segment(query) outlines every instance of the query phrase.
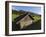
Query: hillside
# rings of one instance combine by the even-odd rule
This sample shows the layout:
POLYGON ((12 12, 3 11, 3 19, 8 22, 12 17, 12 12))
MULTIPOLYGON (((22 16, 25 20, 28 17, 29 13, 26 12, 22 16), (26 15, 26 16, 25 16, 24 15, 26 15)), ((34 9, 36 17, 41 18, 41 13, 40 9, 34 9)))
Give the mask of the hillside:
MULTIPOLYGON (((14 19, 21 15, 25 14, 27 11, 19 10, 21 11, 13 10, 12 11, 12 19, 14 22, 14 19)), ((38 21, 37 20, 41 19, 41 15, 36 14, 31 12, 27 12, 34 18, 34 21, 38 21)))
MULTIPOLYGON (((36 14, 31 12, 28 12, 32 17, 33 18, 34 18, 33 22, 34 21, 32 24, 32 25, 22 29, 23 30, 36 30, 41 29, 41 15, 36 14)), ((12 11, 12 29, 13 31, 18 30, 20 30, 20 25, 16 25, 15 20, 16 18, 26 13, 27 11, 19 10, 21 11, 13 10, 12 11)))

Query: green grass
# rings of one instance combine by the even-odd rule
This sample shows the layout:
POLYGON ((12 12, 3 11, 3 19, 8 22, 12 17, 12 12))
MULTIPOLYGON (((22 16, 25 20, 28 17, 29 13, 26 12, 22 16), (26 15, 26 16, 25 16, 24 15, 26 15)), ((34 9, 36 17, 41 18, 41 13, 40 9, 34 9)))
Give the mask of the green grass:
MULTIPOLYGON (((31 16, 35 19, 32 21, 36 22, 41 19, 41 16, 33 15, 31 16)), ((12 21, 15 21, 13 20, 22 14, 12 14, 12 21)))
MULTIPOLYGON (((36 15, 33 13, 31 13, 31 16, 35 19, 32 21, 34 21, 31 26, 29 26, 25 29, 29 30, 27 29, 31 30, 29 29, 33 30, 36 29, 36 30, 41 28, 41 16, 36 14, 36 15)), ((12 16, 13 26, 14 24, 13 28, 14 30, 19 29, 18 26, 20 25, 16 26, 15 23, 14 19, 20 16, 21 15, 23 15, 23 13, 15 11, 12 11, 12 16)))
POLYGON ((15 21, 13 20, 19 16, 21 15, 13 14, 12 15, 12 21, 15 21))
MULTIPOLYGON (((13 9, 12 14, 12 21, 14 21, 14 19, 21 15, 25 14, 24 13, 16 11, 17 10, 14 11, 13 9)), ((41 16, 33 13, 31 13, 31 16, 35 19, 32 21, 36 22, 41 19, 41 16)))
POLYGON ((34 17, 34 22, 36 22, 42 18, 39 16, 34 15, 33 19, 34 17))

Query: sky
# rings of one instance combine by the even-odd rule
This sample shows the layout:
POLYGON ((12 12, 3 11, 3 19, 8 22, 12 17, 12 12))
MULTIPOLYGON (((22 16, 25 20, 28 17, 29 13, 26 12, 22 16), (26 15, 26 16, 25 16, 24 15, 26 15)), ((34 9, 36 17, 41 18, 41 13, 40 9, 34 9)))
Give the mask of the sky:
POLYGON ((42 11, 41 13, 41 7, 31 6, 14 6, 13 4, 12 9, 13 10, 19 10, 17 11, 22 10, 31 12, 41 15, 42 11))

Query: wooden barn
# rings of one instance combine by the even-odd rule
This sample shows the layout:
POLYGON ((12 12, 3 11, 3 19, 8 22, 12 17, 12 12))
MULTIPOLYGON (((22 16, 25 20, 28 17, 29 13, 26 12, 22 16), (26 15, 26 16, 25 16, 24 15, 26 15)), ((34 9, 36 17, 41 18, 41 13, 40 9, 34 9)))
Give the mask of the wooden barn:
POLYGON ((19 25, 20 23, 20 29, 26 28, 28 26, 32 24, 34 19, 32 17, 29 13, 26 13, 20 16, 15 19, 17 25, 18 24, 19 25))

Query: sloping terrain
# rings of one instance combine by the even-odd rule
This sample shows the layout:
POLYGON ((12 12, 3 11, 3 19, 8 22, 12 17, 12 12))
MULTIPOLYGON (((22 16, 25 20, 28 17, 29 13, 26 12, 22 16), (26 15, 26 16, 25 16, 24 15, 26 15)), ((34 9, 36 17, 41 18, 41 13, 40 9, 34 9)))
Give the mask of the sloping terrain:
MULTIPOLYGON (((16 11, 12 10, 12 21, 14 21, 14 19, 24 14, 25 13, 27 12, 22 11, 24 12, 20 11, 16 11)), ((31 12, 30 15, 34 18, 34 22, 35 22, 41 19, 41 15, 37 15, 37 14, 31 12)))
MULTIPOLYGON (((32 30, 33 28, 33 30, 37 29, 41 29, 41 15, 40 15, 30 12, 27 13, 31 13, 29 14, 35 19, 33 21, 35 22, 30 26, 27 27, 23 29, 22 30, 26 29, 24 30, 32 30)), ((19 26, 21 25, 15 25, 15 19, 20 16, 24 14, 25 12, 26 14, 26 11, 19 10, 21 11, 12 10, 12 20, 13 26, 12 30, 14 31, 15 30, 21 30, 19 29, 20 27, 19 26), (14 26, 15 26, 15 27, 14 28, 14 26)))

